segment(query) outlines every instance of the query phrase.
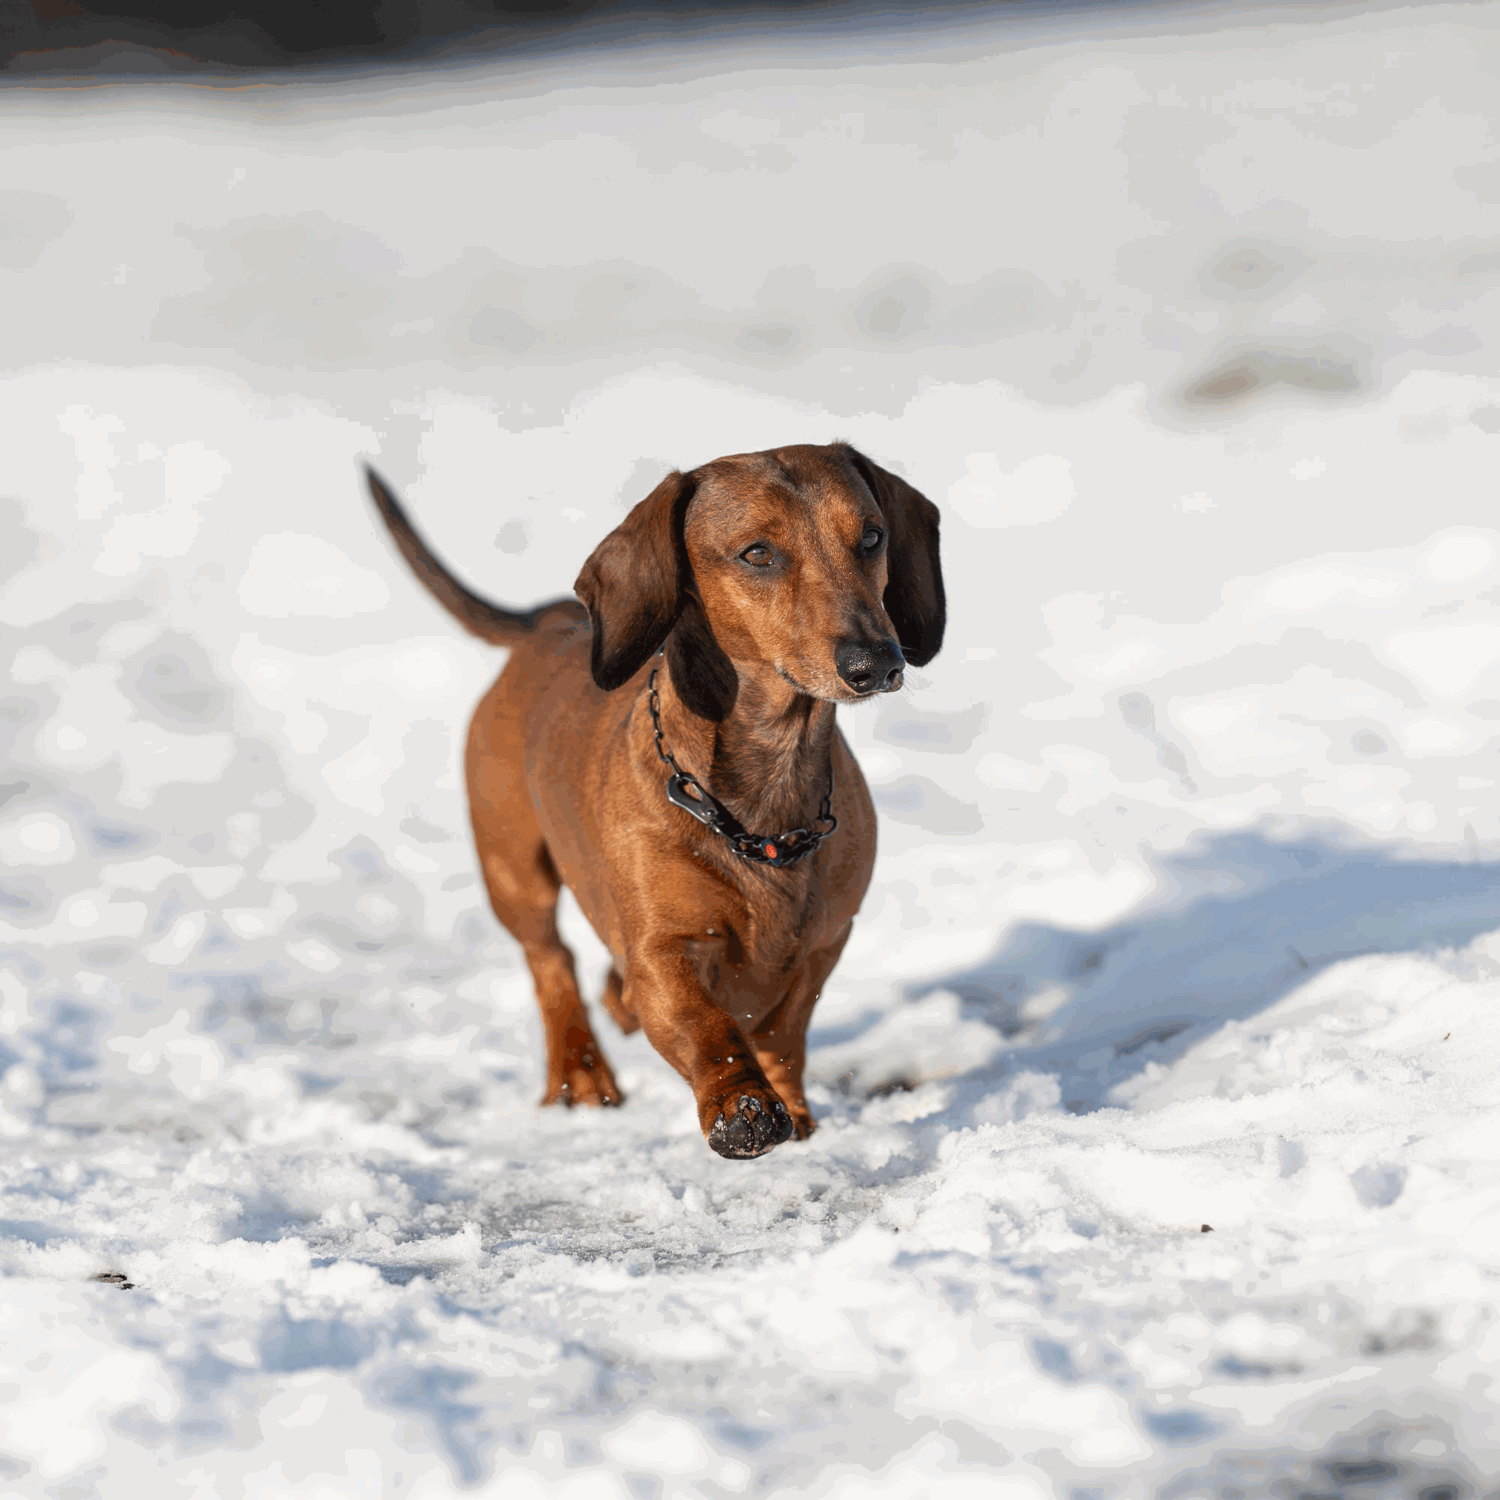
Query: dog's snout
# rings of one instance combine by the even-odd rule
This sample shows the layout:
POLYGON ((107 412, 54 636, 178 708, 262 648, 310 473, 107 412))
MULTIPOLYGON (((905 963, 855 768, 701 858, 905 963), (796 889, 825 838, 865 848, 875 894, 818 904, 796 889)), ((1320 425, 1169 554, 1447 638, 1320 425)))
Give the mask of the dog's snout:
POLYGON ((893 639, 871 642, 844 642, 835 649, 835 663, 840 679, 861 694, 891 690, 907 664, 899 646, 893 639))

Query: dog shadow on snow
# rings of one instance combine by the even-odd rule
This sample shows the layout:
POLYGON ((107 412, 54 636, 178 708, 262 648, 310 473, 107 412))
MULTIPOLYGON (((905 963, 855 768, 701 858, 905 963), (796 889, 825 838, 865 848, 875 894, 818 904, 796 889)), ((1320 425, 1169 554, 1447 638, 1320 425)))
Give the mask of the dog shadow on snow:
MULTIPOLYGON (((974 1084, 1023 1070, 1057 1074, 1063 1105, 1077 1114, 1100 1108, 1107 1093, 1151 1062, 1170 1062, 1223 1025, 1253 1017, 1333 963, 1362 955, 1424 953, 1457 948, 1500 926, 1500 865, 1469 858, 1407 858, 1378 847, 1355 847, 1338 826, 1329 826, 1288 841, 1252 831, 1226 834, 1155 862, 1157 892, 1138 913, 1096 932, 1028 921, 1014 926, 992 954, 978 964, 906 987, 905 1000, 916 1003, 945 989, 958 997, 961 1018, 985 1023, 1006 1038, 1003 1052, 976 1067, 864 1069, 861 1092, 884 1092, 915 1084, 938 1073, 966 1075, 974 1084)), ((864 1028, 812 1033, 812 1044, 856 1052, 884 1018, 864 1028)))

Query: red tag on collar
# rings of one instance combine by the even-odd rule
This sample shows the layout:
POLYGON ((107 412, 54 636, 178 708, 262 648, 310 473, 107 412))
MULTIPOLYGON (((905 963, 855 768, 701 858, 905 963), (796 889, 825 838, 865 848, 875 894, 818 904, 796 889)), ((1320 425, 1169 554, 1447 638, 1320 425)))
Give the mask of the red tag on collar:
POLYGON ((768 842, 763 846, 763 850, 768 859, 774 860, 779 857, 779 851, 774 843, 768 842))

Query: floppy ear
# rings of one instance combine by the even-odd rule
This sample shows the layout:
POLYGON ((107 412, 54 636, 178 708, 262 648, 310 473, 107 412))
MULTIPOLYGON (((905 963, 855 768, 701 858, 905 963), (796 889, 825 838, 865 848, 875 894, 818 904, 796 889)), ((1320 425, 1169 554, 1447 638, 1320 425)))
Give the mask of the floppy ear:
POLYGON ((597 546, 576 579, 573 589, 588 609, 592 626, 591 671, 596 685, 604 691, 613 691, 631 678, 660 646, 677 618, 688 568, 682 530, 684 513, 695 486, 690 478, 675 470, 627 515, 626 519, 597 546))
POLYGON ((916 489, 846 445, 845 452, 870 489, 888 525, 888 579, 882 603, 895 629, 904 657, 915 666, 923 666, 936 655, 942 643, 946 617, 945 597, 939 554, 939 513, 937 507, 916 489))

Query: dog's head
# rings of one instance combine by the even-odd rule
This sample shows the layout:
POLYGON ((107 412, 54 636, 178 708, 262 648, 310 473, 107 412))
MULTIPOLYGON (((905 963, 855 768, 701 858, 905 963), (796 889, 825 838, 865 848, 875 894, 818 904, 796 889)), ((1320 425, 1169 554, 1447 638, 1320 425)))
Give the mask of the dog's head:
POLYGON ((923 665, 939 651, 946 619, 939 557, 937 508, 918 491, 847 445, 838 443, 826 447, 798 446, 719 459, 690 472, 669 474, 592 553, 574 585, 593 622, 591 669, 598 687, 611 691, 628 681, 672 634, 673 677, 715 717, 744 673, 773 672, 809 697, 839 702, 856 701, 899 688, 906 664, 923 665))

